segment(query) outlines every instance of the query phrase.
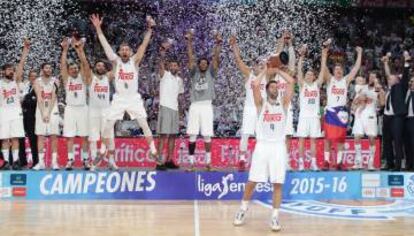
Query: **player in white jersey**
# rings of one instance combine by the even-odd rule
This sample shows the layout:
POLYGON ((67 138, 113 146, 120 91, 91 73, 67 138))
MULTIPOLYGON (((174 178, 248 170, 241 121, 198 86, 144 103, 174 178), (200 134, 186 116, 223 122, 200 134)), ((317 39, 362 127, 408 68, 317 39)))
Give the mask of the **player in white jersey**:
MULTIPOLYGON (((82 151, 81 153, 84 169, 89 171, 87 140, 86 138, 88 134, 88 109, 86 101, 86 86, 87 88, 86 78, 83 66, 80 69, 78 64, 74 63, 67 64, 67 56, 70 45, 68 38, 65 38, 61 44, 63 50, 62 51, 60 67, 61 78, 65 89, 66 103, 64 114, 64 119, 63 136, 66 137, 67 142, 68 160, 66 166, 66 170, 72 170, 74 162, 74 138, 77 136, 82 138, 82 151)), ((83 47, 83 43, 77 43, 75 38, 71 38, 73 48, 79 53, 80 48, 83 47)))
MULTIPOLYGON (((240 50, 237 44, 237 40, 234 34, 230 39, 230 45, 234 54, 237 66, 242 73, 244 78, 244 85, 246 93, 245 97, 245 101, 243 111, 242 131, 239 148, 240 153, 239 156, 239 170, 244 172, 246 160, 246 154, 248 146, 248 141, 250 136, 254 136, 257 117, 256 107, 255 107, 253 95, 253 84, 257 77, 264 69, 265 65, 265 61, 257 61, 252 69, 247 66, 242 59, 240 54, 240 50)), ((266 92, 265 88, 267 80, 264 77, 261 81, 260 89, 263 97, 266 97, 266 92)))
MULTIPOLYGON (((102 60, 96 60, 93 72, 85 55, 84 44, 82 41, 76 41, 75 46, 80 59, 86 83, 89 87, 88 122, 89 125, 88 130, 88 137, 90 153, 91 157, 90 170, 94 171, 96 167, 102 159, 106 152, 107 146, 109 150, 115 150, 114 135, 114 129, 108 129, 109 133, 105 133, 105 114, 107 113, 110 106, 110 84, 114 78, 112 72, 107 69, 106 63, 102 60), (98 154, 97 143, 101 139, 101 146, 98 154)), ((112 155, 108 162, 110 169, 117 170, 118 168, 112 155)))
POLYGON ((9 160, 9 155, 10 147, 12 150, 12 170, 21 170, 19 160, 19 138, 25 137, 23 122, 23 117, 21 105, 20 87, 23 77, 24 65, 29 52, 30 42, 27 38, 24 42, 23 50, 20 61, 15 72, 15 67, 10 64, 3 65, 4 75, 4 79, 0 79, 0 138, 2 146, 2 152, 4 161, 0 169, 10 169, 9 160))
MULTIPOLYGON (((293 86, 288 86, 288 90, 285 93, 283 98, 279 98, 280 94, 277 88, 277 82, 272 80, 266 86, 267 98, 263 98, 260 91, 260 81, 266 72, 263 72, 254 83, 254 101, 256 106, 258 117, 256 125, 256 138, 257 142, 254 151, 248 180, 243 197, 240 209, 236 214, 233 224, 236 226, 243 225, 248 208, 248 203, 252 196, 257 183, 262 182, 268 183, 269 179, 273 186, 273 209, 271 219, 271 229, 278 232, 281 228, 279 221, 279 211, 282 198, 282 187, 285 181, 287 152, 285 143, 286 139, 285 128, 289 104, 291 100, 293 92, 293 86)), ((291 85, 294 83, 294 79, 288 74, 278 69, 269 69, 274 70, 280 75, 291 85)))
MULTIPOLYGON (((112 62, 114 75, 115 93, 106 117, 105 133, 110 133, 110 130, 114 128, 115 121, 123 118, 125 111, 130 115, 131 119, 136 119, 139 125, 142 129, 145 137, 150 148, 150 158, 155 160, 158 155, 152 135, 151 131, 146 120, 147 116, 141 96, 138 92, 138 80, 139 66, 145 54, 145 52, 149 44, 155 23, 155 22, 151 17, 147 17, 147 31, 145 34, 143 41, 139 46, 136 53, 132 55, 132 50, 129 45, 124 43, 119 46, 119 57, 112 49, 104 35, 101 28, 102 20, 99 15, 94 14, 90 18, 97 32, 99 40, 103 48, 108 59, 112 62)), ((115 149, 107 151, 110 159, 114 157, 115 149)))
POLYGON ((158 151, 160 155, 156 166, 156 170, 178 169, 180 167, 175 164, 173 160, 176 138, 179 132, 179 103, 178 99, 180 95, 184 93, 184 87, 182 78, 180 76, 180 66, 178 61, 172 58, 166 63, 165 59, 167 51, 172 45, 170 42, 162 43, 160 48, 159 71, 160 85, 159 96, 160 97, 157 126, 157 132, 159 135, 158 151), (164 159, 163 151, 165 146, 167 146, 167 154, 164 159))
POLYGON ((57 98, 58 80, 52 76, 52 66, 48 63, 43 63, 41 66, 41 76, 35 81, 33 86, 36 94, 37 100, 35 128, 35 132, 38 137, 38 150, 39 162, 32 168, 35 170, 41 170, 45 169, 45 159, 44 161, 45 151, 44 149, 45 145, 46 137, 49 136, 51 141, 52 159, 52 170, 58 170, 59 168, 57 157, 57 137, 60 133, 59 128, 59 114, 57 102, 57 98))
MULTIPOLYGON (((282 36, 278 41, 277 48, 275 53, 278 54, 282 52, 286 46, 287 47, 288 55, 288 64, 280 68, 290 75, 295 75, 296 58, 295 51, 293 45, 293 36, 291 32, 287 30, 284 30, 282 36)), ((286 141, 288 155, 289 158, 290 153, 290 147, 291 143, 290 141, 291 137, 294 133, 293 122, 293 111, 292 104, 289 104, 289 106, 285 128, 285 132, 287 136, 286 141)), ((276 74, 272 79, 278 82, 278 90, 280 94, 279 99, 283 97, 286 90, 294 89, 288 87, 288 84, 280 75, 276 74)), ((287 166, 288 170, 291 170, 290 158, 287 159, 287 166)), ((291 86, 295 86, 292 83, 291 86)))
POLYGON ((352 132, 354 136, 355 158, 353 169, 362 169, 361 139, 364 135, 368 136, 370 144, 369 150, 368 167, 369 170, 374 170, 374 159, 376 146, 375 144, 378 131, 377 114, 377 109, 379 105, 385 105, 385 93, 378 81, 376 73, 372 72, 369 75, 369 81, 367 85, 365 78, 359 77, 355 80, 362 80, 361 82, 364 86, 356 86, 356 94, 352 106, 354 113, 354 123, 352 132), (363 87, 360 90, 359 87, 363 87))
MULTIPOLYGON (((307 50, 307 46, 303 45, 299 52, 300 56, 298 64, 299 100, 299 105, 300 111, 297 131, 297 135, 299 138, 299 149, 298 170, 300 171, 304 170, 305 150, 305 138, 310 138, 311 154, 311 164, 310 168, 316 172, 318 169, 316 158, 316 138, 321 137, 320 110, 320 89, 323 84, 323 71, 320 72, 317 80, 316 78, 315 71, 311 68, 306 71, 305 75, 303 75, 303 63, 307 50)), ((322 50, 321 64, 326 63, 327 55, 327 48, 322 50)))
MULTIPOLYGON (((325 111, 325 117, 324 128, 325 132, 324 155, 324 164, 323 169, 326 170, 330 169, 330 154, 333 142, 337 142, 337 160, 336 158, 337 169, 342 170, 346 170, 346 166, 343 162, 343 152, 346 135, 346 127, 348 122, 347 101, 347 93, 349 85, 354 79, 359 70, 361 65, 362 55, 363 51, 361 47, 356 47, 357 57, 355 64, 351 70, 350 73, 344 76, 344 70, 341 64, 336 64, 332 76, 326 64, 322 69, 324 72, 324 77, 327 84, 327 105, 325 111)), ((328 48, 330 43, 324 43, 324 44, 328 48)))

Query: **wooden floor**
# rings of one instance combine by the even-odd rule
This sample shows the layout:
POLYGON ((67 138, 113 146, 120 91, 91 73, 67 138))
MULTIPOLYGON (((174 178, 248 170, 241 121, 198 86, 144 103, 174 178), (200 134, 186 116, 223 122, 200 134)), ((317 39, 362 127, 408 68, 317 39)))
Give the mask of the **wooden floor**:
POLYGON ((392 221, 368 221, 337 219, 332 219, 292 214, 284 212, 281 213, 282 233, 272 233, 269 229, 268 224, 270 210, 259 204, 252 203, 247 217, 247 223, 241 227, 234 227, 231 222, 240 202, 231 201, 97 201, 46 202, 32 201, 0 201, 0 236, 14 235, 18 236, 27 235, 37 236, 90 235, 104 236, 109 235, 151 235, 175 235, 179 236, 186 235, 223 235, 238 236, 247 235, 251 236, 260 235, 336 235, 353 236, 362 235, 367 236, 371 235, 380 236, 414 235, 414 218, 398 218, 392 221))

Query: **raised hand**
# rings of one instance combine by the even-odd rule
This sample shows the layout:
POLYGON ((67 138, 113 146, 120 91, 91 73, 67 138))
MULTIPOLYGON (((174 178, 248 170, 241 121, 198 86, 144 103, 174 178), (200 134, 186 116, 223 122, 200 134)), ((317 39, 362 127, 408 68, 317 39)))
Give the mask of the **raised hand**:
POLYGON ((305 57, 305 56, 307 52, 307 48, 308 50, 307 44, 306 44, 302 45, 303 46, 299 49, 299 53, 300 57, 305 57))
POLYGON ((381 61, 384 63, 388 63, 389 61, 390 56, 391 58, 391 53, 387 53, 386 55, 381 58, 381 61))
POLYGON ((191 41, 192 41, 195 31, 194 29, 190 29, 185 35, 186 40, 191 41))
POLYGON ((148 15, 146 18, 147 26, 150 30, 151 29, 156 26, 156 22, 155 21, 152 17, 148 15))
POLYGON ((74 47, 76 49, 80 49, 84 48, 84 43, 85 43, 83 39, 85 38, 81 38, 80 40, 76 40, 76 38, 72 37, 71 42, 72 47, 74 47))
POLYGON ((331 38, 327 39, 326 41, 324 41, 322 45, 324 46, 322 47, 330 47, 330 46, 332 43, 332 39, 331 38))
POLYGON ((25 38, 23 43, 23 47, 26 49, 29 49, 30 47, 30 43, 31 45, 30 39, 26 38, 25 38))
POLYGON ((358 54, 362 54, 363 50, 362 47, 357 46, 356 49, 356 50, 358 54))
POLYGON ((283 34, 283 39, 285 44, 292 45, 293 37, 292 33, 290 31, 286 30, 285 30, 283 34))
POLYGON ((96 29, 101 28, 102 23, 103 19, 103 17, 101 18, 99 14, 92 14, 90 17, 90 19, 92 23, 96 29))
MULTIPOLYGON (((61 45, 62 49, 64 50, 68 50, 69 46, 70 43, 67 37, 66 37, 62 40, 61 45)), ((71 39, 70 41, 71 41, 71 42, 75 40, 71 39)))
POLYGON ((214 30, 213 32, 215 41, 215 44, 219 45, 220 44, 224 41, 223 40, 222 36, 218 31, 214 30))
POLYGON ((229 39, 229 43, 231 47, 235 46, 237 43, 237 39, 235 35, 231 35, 229 39))
POLYGON ((408 51, 404 51, 404 54, 403 52, 405 62, 412 60, 411 59, 411 57, 408 51))

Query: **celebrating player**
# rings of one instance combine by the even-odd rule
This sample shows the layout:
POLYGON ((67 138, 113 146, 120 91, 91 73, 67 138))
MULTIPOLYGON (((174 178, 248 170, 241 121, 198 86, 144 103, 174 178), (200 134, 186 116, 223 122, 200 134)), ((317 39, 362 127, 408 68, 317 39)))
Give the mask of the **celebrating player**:
MULTIPOLYGON (((60 68, 62 81, 65 88, 66 104, 64 115, 64 126, 63 135, 67 140, 68 162, 67 160, 66 170, 72 170, 74 162, 74 154, 73 149, 74 141, 74 137, 77 136, 82 138, 82 158, 84 169, 89 171, 87 140, 86 138, 88 134, 88 108, 86 102, 86 85, 87 87, 85 71, 82 65, 79 70, 79 65, 75 63, 67 64, 67 55, 70 44, 68 38, 64 38, 61 44, 63 50, 62 51, 60 68)), ((74 48, 79 51, 80 45, 78 42, 75 46, 76 39, 72 37, 71 41, 74 48)))
POLYGON ((209 170, 211 162, 211 138, 213 135, 213 107, 212 102, 215 97, 214 86, 214 78, 216 78, 220 62, 220 54, 222 42, 222 38, 219 33, 215 33, 215 46, 213 50, 213 57, 210 65, 210 61, 206 58, 200 58, 196 65, 196 59, 193 50, 193 36, 194 32, 191 30, 186 34, 188 55, 189 59, 188 67, 190 71, 191 79, 191 87, 190 91, 191 97, 191 105, 189 109, 189 116, 187 129, 187 133, 190 137, 189 144, 189 154, 190 164, 194 166, 194 156, 197 136, 200 132, 204 139, 206 154, 205 158, 207 167, 209 170))
POLYGON ((19 158, 19 138, 25 137, 23 122, 23 118, 20 97, 20 85, 23 79, 24 65, 28 55, 30 46, 30 40, 24 39, 23 51, 18 65, 16 71, 13 65, 9 64, 4 65, 2 69, 4 70, 4 79, 0 80, 0 140, 2 140, 2 151, 4 162, 0 169, 10 169, 9 160, 9 155, 10 147, 12 150, 12 169, 16 170, 20 169, 19 158))
POLYGON ((274 188, 273 197, 273 209, 271 219, 271 230, 276 231, 281 230, 279 219, 279 211, 282 195, 282 186, 285 180, 287 152, 285 127, 287 118, 288 109, 292 96, 294 79, 287 73, 279 69, 270 69, 276 71, 276 73, 286 80, 288 86, 282 98, 279 98, 280 94, 276 81, 272 80, 267 83, 266 88, 267 98, 262 97, 260 89, 261 80, 265 73, 262 73, 254 82, 253 92, 255 105, 257 110, 258 117, 256 125, 256 139, 257 141, 253 155, 248 179, 240 208, 235 217, 234 221, 234 225, 238 226, 244 223, 249 201, 253 195, 255 187, 258 182, 267 182, 269 179, 274 188))
MULTIPOLYGON (((108 59, 112 62, 114 74, 115 92, 112 102, 106 117, 105 133, 109 134, 114 127, 115 121, 123 118, 125 112, 127 112, 132 119, 136 119, 139 125, 142 129, 147 142, 150 148, 150 157, 155 160, 158 155, 152 135, 151 131, 146 120, 147 116, 141 96, 138 92, 138 81, 139 67, 151 38, 155 24, 155 22, 151 17, 147 17, 147 31, 144 36, 143 42, 139 46, 136 53, 134 55, 131 48, 127 43, 122 43, 119 48, 118 55, 113 50, 105 37, 101 28, 102 20, 99 15, 93 14, 90 18, 96 30, 100 42, 108 59)), ((108 149, 109 161, 114 160, 115 149, 108 149)), ((115 162, 110 165, 116 167, 115 162)))
MULTIPOLYGON (((311 154, 311 169, 315 171, 318 170, 316 159, 316 138, 321 137, 320 112, 320 89, 323 83, 323 71, 321 71, 317 80, 314 69, 308 69, 303 76, 303 62, 307 51, 307 47, 305 44, 299 51, 300 56, 298 64, 298 68, 299 98, 299 105, 300 109, 298 126, 297 130, 297 134, 299 138, 299 151, 298 170, 304 170, 305 150, 304 144, 305 138, 310 138, 311 154)), ((327 56, 327 48, 322 49, 322 56, 321 62, 323 68, 326 63, 327 56)))
MULTIPOLYGON (((326 107, 324 127, 325 133, 324 156, 324 170, 328 170, 331 166, 330 159, 330 154, 333 142, 337 142, 337 157, 336 162, 338 170, 346 170, 346 166, 343 162, 343 152, 346 133, 346 129, 348 121, 348 112, 346 107, 347 103, 347 94, 349 85, 354 79, 361 66, 362 54, 363 51, 361 47, 356 47, 357 59, 350 73, 344 76, 344 70, 341 64, 335 64, 333 75, 329 72, 328 66, 323 65, 324 75, 327 85, 327 105, 326 107)), ((330 43, 326 42, 323 44, 328 47, 330 43)))
MULTIPOLYGON (((250 136, 254 136, 257 118, 257 112, 254 101, 253 94, 253 83, 257 78, 257 76, 264 70, 265 62, 260 63, 260 61, 256 63, 253 69, 249 68, 243 61, 240 54, 240 50, 237 44, 237 40, 234 34, 230 39, 230 45, 234 54, 237 66, 242 73, 244 77, 245 91, 246 89, 245 101, 243 110, 242 133, 239 147, 240 151, 239 160, 239 170, 242 171, 245 169, 246 155, 248 145, 248 141, 250 136)), ((266 97, 266 79, 263 77, 260 84, 260 89, 261 93, 264 98, 266 97)))

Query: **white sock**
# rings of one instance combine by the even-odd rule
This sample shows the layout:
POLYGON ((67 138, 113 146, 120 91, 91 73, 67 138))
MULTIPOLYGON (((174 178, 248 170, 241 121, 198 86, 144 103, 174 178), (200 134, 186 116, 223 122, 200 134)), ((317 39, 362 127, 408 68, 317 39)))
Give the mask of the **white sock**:
POLYGON ((324 161, 329 162, 330 156, 330 152, 324 152, 324 161))
POLYGON ((3 157, 5 162, 9 162, 9 150, 7 149, 2 149, 2 151, 3 157))
POLYGON ((88 159, 88 152, 86 151, 82 151, 82 159, 83 161, 87 161, 88 159))
POLYGON ((374 160, 376 148, 375 145, 374 146, 370 146, 369 151, 370 149, 370 155, 369 156, 370 160, 374 160))
POLYGON ((17 162, 19 158, 19 150, 13 150, 12 153, 13 162, 17 162))
POLYGON ((189 155, 188 160, 189 158, 189 162, 192 166, 193 165, 195 161, 194 160, 194 155, 189 155))
POLYGON ((211 152, 206 152, 206 164, 210 164, 211 162, 211 152))
POLYGON ((156 154, 157 152, 154 141, 151 141, 150 146, 150 150, 152 154, 156 154))
POLYGON ((68 160, 73 161, 74 160, 74 156, 73 152, 68 152, 68 160))
POLYGON ((273 208, 272 213, 272 218, 275 217, 277 217, 278 219, 279 215, 279 209, 277 208, 273 208))
POLYGON ((58 153, 54 152, 52 154, 52 162, 56 162, 57 164, 57 154, 58 153))
POLYGON ((361 144, 355 144, 355 148, 356 158, 359 162, 361 158, 361 144))
POLYGON ((105 153, 107 149, 106 145, 103 143, 101 143, 100 152, 101 154, 105 154, 105 153))
POLYGON ((95 142, 91 142, 90 144, 90 148, 91 160, 94 161, 96 159, 98 151, 97 148, 97 143, 95 142))
POLYGON ((249 201, 246 201, 242 200, 241 203, 241 207, 240 208, 245 211, 248 209, 249 201))
POLYGON ((343 151, 338 151, 337 156, 337 162, 338 164, 342 163, 343 155, 343 151))
POLYGON ((110 154, 109 156, 109 160, 108 160, 110 164, 114 164, 115 163, 114 154, 110 154))
POLYGON ((44 163, 44 152, 39 152, 38 155, 39 159, 39 163, 44 163))
POLYGON ((246 161, 245 154, 243 151, 242 153, 240 153, 239 157, 239 161, 246 161))

